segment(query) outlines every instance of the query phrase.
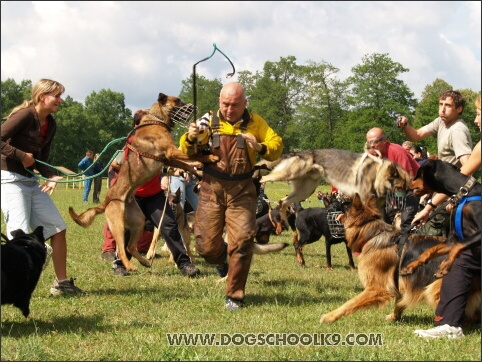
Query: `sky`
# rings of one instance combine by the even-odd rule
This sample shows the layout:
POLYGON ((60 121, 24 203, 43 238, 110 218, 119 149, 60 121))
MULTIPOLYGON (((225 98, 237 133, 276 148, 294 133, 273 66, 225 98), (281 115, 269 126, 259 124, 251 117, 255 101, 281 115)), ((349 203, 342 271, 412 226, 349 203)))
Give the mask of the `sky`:
POLYGON ((261 72, 266 61, 277 62, 284 57, 295 56, 297 64, 303 65, 310 61, 330 64, 340 70, 338 77, 342 80, 350 76, 352 67, 362 64, 363 57, 375 53, 384 54, 410 71, 399 75, 418 100, 426 86, 439 77, 457 89, 468 88, 479 92, 481 87, 481 1, 406 1, 346 2, 332 1, 228 1, 148 1, 1 1, 1 81, 12 78, 18 83, 25 79, 35 82, 42 77, 60 81, 66 88, 65 94, 82 103, 91 93, 106 89, 124 94, 127 107, 133 112, 140 108, 149 108, 157 99, 158 93, 178 96, 183 82, 191 76, 194 64, 207 57, 213 57, 196 65, 196 75, 211 79, 219 78, 224 83, 237 80, 238 71, 261 72), (226 77, 233 69, 222 54, 214 50, 214 44, 233 62, 236 72, 233 77, 226 77))

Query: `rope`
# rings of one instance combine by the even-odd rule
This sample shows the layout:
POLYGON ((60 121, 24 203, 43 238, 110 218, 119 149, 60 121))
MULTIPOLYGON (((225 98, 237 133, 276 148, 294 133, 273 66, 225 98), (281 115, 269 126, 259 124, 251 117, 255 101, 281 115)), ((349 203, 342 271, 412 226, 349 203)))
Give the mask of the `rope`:
MULTIPOLYGON (((96 178, 102 174, 106 171, 117 156, 120 150, 116 150, 110 160, 102 170, 96 174, 89 176, 84 176, 83 178, 76 180, 60 180, 54 182, 58 183, 65 183, 82 182, 86 180, 96 178)), ((35 161, 39 163, 47 166, 54 169, 64 175, 70 177, 75 177, 83 175, 94 166, 94 162, 85 170, 79 173, 75 174, 68 174, 60 169, 54 166, 42 161, 35 159, 35 161)), ((106 152, 109 147, 116 143, 118 143, 126 140, 127 137, 123 137, 114 140, 108 143, 103 150, 99 155, 99 158, 106 152)), ((29 169, 24 168, 35 177, 42 180, 46 181, 50 181, 50 179, 44 177, 36 173, 29 169)))
POLYGON ((155 253, 157 245, 157 240, 154 238, 158 239, 159 235, 161 232, 161 226, 163 219, 164 218, 167 205, 169 202, 169 196, 171 188, 170 187, 170 176, 168 176, 168 185, 165 204, 164 205, 162 214, 159 223, 157 227, 158 232, 153 232, 153 237, 150 244, 155 243, 155 246, 153 252, 152 258, 150 264, 151 268, 155 257, 156 253, 155 253))

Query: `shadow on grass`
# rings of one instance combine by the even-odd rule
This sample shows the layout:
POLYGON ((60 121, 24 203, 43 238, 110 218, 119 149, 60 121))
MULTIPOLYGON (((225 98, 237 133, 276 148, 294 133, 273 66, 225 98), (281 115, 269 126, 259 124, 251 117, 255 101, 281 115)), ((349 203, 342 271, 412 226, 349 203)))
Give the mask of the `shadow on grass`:
POLYGON ((21 321, 2 321, 2 325, 1 332, 2 338, 8 337, 15 338, 22 338, 29 335, 45 336, 53 333, 62 334, 70 334, 80 329, 84 332, 105 332, 109 327, 99 327, 100 322, 106 317, 103 315, 96 315, 92 316, 74 316, 53 318, 53 320, 48 322, 31 318, 27 318, 21 321))

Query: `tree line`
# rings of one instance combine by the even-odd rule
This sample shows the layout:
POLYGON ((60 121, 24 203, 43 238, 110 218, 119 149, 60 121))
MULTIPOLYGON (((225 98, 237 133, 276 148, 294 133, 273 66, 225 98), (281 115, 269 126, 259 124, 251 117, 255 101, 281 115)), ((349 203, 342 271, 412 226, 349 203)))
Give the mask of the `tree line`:
MULTIPOLYGON (((405 135, 394 126, 397 115, 407 115, 414 127, 418 128, 430 122, 438 116, 438 98, 440 93, 453 88, 449 83, 438 78, 425 87, 420 100, 415 99, 412 91, 399 77, 410 70, 390 59, 388 54, 373 53, 365 55, 360 64, 353 66, 349 78, 341 79, 339 75, 340 70, 330 63, 309 61, 304 64, 298 64, 294 56, 282 57, 276 62, 266 61, 262 70, 254 72, 244 71, 238 72, 238 81, 245 86, 249 102, 248 109, 260 114, 283 138, 286 152, 308 149, 334 148, 358 152, 363 152, 366 132, 373 127, 381 127, 388 135, 389 141, 401 144, 405 139, 405 135)), ((54 116, 58 124, 57 134, 52 146, 50 164, 77 171, 77 164, 88 148, 96 152, 105 151, 102 157, 104 164, 110 160, 115 151, 123 146, 122 139, 131 131, 133 110, 126 108, 124 94, 107 88, 90 94, 83 104, 67 95, 54 116)), ((1 80, 1 111, 3 120, 15 106, 30 98, 32 80, 23 80, 18 83, 13 79, 1 80)), ((210 110, 217 109, 219 93, 223 84, 221 79, 209 79, 197 74, 196 79, 196 101, 198 117, 210 110)), ((466 106, 462 116, 469 127, 474 144, 480 137, 479 131, 473 122, 476 112, 474 102, 480 92, 469 89, 458 89, 466 98, 466 106)), ((186 103, 193 103, 192 75, 183 81, 179 97, 186 103)), ((436 139, 429 138, 418 144, 426 147, 430 154, 437 154, 436 139)), ((173 132, 175 141, 187 130, 176 127, 173 132)))

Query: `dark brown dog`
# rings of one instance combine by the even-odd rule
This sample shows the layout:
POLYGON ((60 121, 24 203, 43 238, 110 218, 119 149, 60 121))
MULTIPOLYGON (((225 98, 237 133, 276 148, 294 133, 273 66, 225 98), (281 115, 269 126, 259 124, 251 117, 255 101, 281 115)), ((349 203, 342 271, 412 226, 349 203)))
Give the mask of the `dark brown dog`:
POLYGON ((137 241, 142 233, 145 218, 134 198, 135 189, 160 174, 163 167, 168 166, 183 169, 201 177, 194 167, 202 167, 202 163, 214 162, 218 161, 218 157, 211 155, 201 155, 189 156, 180 151, 175 145, 170 131, 176 122, 187 123, 194 110, 193 106, 184 103, 178 98, 160 93, 157 101, 142 118, 139 124, 128 139, 126 145, 129 150, 127 158, 122 163, 116 183, 108 190, 104 202, 98 206, 87 210, 78 216, 70 206, 69 208, 70 217, 78 224, 84 227, 90 226, 97 215, 105 212, 106 219, 117 245, 117 253, 127 270, 137 270, 136 266, 129 261, 125 253, 124 234, 125 229, 130 229, 130 238, 127 245, 127 249, 144 267, 150 267, 149 261, 142 257, 136 249, 137 241))
POLYGON ((481 206, 481 184, 476 182, 475 178, 465 176, 453 165, 443 161, 429 159, 418 171, 416 175, 410 183, 410 187, 416 196, 420 196, 434 192, 452 195, 452 201, 455 205, 454 210, 451 215, 451 230, 446 243, 440 244, 426 250, 418 259, 400 270, 403 275, 412 274, 416 268, 436 257, 448 254, 447 259, 441 263, 436 273, 436 277, 442 277, 449 272, 455 260, 464 249, 481 247, 481 222, 482 217, 481 206))
MULTIPOLYGON (((384 305, 395 297, 395 307, 393 312, 385 318, 391 321, 400 320, 404 310, 422 301, 434 307, 438 304, 440 297, 440 289, 442 280, 435 278, 434 274, 444 257, 437 258, 428 262, 409 276, 399 276, 398 267, 403 267, 416 259, 427 248, 444 242, 444 237, 415 234, 410 234, 403 246, 395 243, 400 233, 391 225, 385 223, 373 197, 364 204, 357 193, 343 220, 345 227, 345 234, 348 245, 354 253, 360 253, 358 259, 358 272, 360 280, 364 288, 363 292, 359 294, 338 308, 322 316, 320 322, 324 323, 333 322, 358 310, 370 307, 384 305)), ((467 321, 476 319, 480 312, 480 281, 473 283, 473 288, 469 295, 465 312, 467 321)))

